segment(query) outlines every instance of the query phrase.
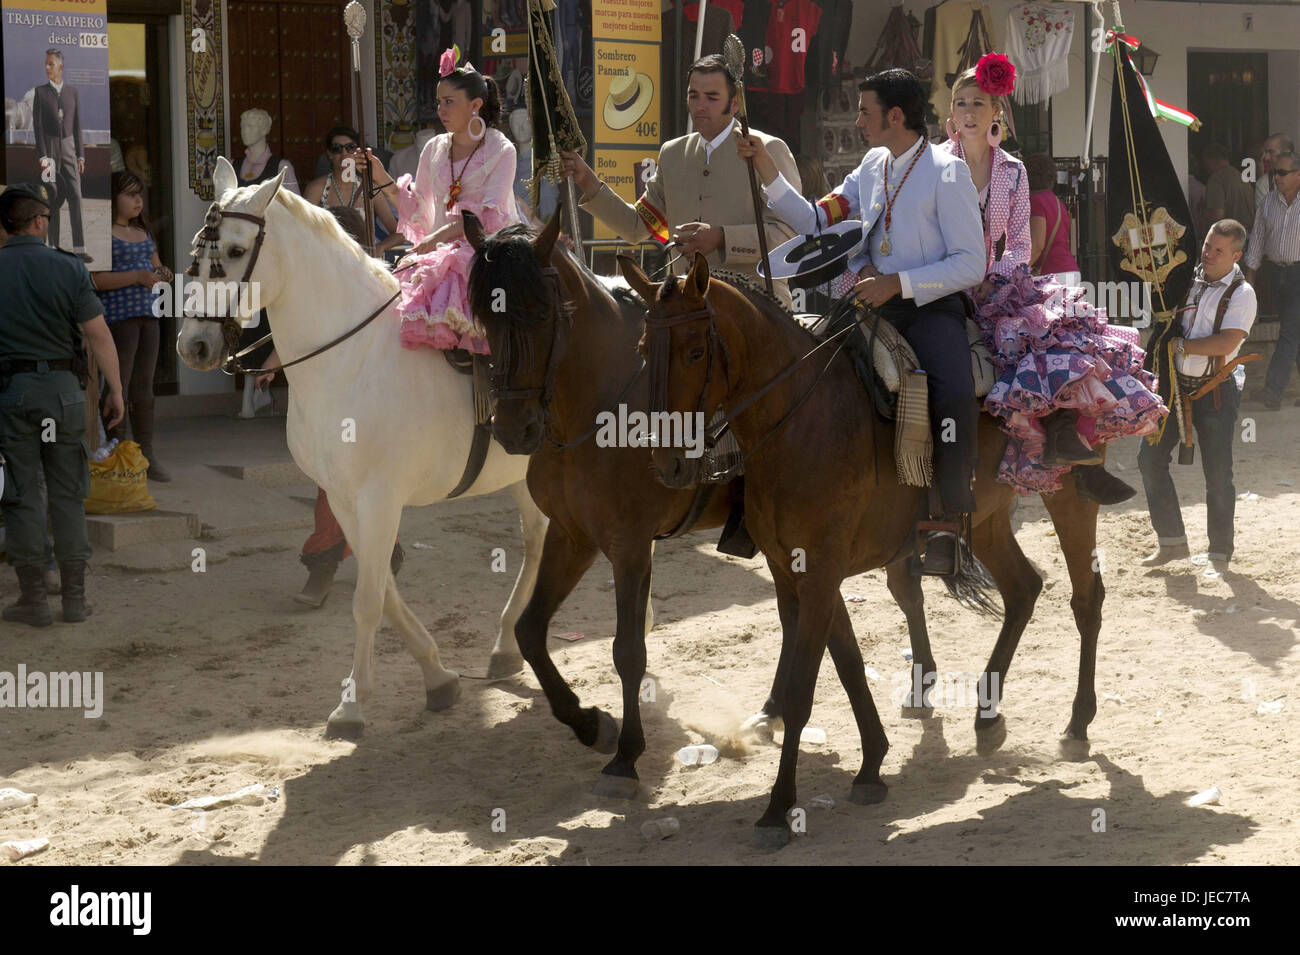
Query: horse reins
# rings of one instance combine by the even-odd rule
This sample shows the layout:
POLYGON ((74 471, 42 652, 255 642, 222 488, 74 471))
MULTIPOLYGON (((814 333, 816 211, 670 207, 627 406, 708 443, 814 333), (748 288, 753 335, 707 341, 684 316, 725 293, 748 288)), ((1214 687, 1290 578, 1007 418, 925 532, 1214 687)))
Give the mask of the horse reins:
MULTIPOLYGON (((255 376, 282 370, 304 362, 325 352, 355 335, 385 311, 402 294, 400 289, 358 324, 340 336, 307 354, 273 368, 246 368, 240 364, 240 360, 272 339, 272 334, 268 333, 249 346, 236 352, 242 328, 236 317, 199 315, 189 316, 199 321, 220 323, 228 354, 220 368, 227 375, 243 374, 255 376)), ((223 210, 215 200, 206 214, 197 249, 185 274, 191 277, 198 277, 200 257, 210 260, 208 279, 222 279, 227 277, 219 247, 221 221, 225 218, 236 218, 252 222, 258 227, 249 262, 238 285, 247 286, 257 261, 266 235, 266 219, 252 214, 223 210)), ((414 267, 419 263, 413 263, 392 270, 394 274, 414 267)))
MULTIPOLYGON (((705 448, 711 450, 736 418, 797 370, 802 363, 858 326, 862 319, 857 319, 819 343, 780 372, 769 382, 708 428, 704 438, 705 448)), ((712 304, 706 300, 704 308, 665 318, 646 317, 647 329, 666 336, 670 327, 698 321, 709 321, 709 329, 706 347, 708 351, 704 385, 696 412, 702 412, 712 377, 714 339, 718 341, 723 358, 725 376, 725 346, 717 330, 712 304)), ((847 343, 845 336, 812 383, 774 426, 738 461, 725 471, 706 476, 709 481, 722 482, 741 472, 746 461, 754 455, 765 442, 784 426, 813 393, 847 343)), ((665 365, 662 386, 664 399, 659 404, 666 404, 668 369, 665 365)), ((664 411, 663 407, 652 407, 652 411, 664 411)), ((657 383, 652 382, 652 392, 657 383)))
MULTIPOLYGON (((547 266, 540 270, 551 287, 552 298, 551 315, 554 327, 543 384, 541 388, 515 389, 509 387, 510 370, 503 370, 501 374, 493 377, 491 391, 492 401, 539 399, 543 418, 543 433, 555 450, 567 450, 583 443, 600 430, 599 422, 575 440, 560 443, 552 437, 550 407, 559 364, 567 350, 573 317, 563 306, 558 268, 547 266)), ((624 399, 646 368, 643 361, 640 367, 615 399, 616 406, 624 399)))

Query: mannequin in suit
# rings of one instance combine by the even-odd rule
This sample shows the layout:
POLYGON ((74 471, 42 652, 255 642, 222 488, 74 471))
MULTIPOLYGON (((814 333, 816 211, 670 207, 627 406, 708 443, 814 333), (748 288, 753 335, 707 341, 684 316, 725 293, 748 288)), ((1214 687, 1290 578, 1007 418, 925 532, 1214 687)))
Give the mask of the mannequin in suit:
POLYGON ((49 223, 48 242, 51 247, 58 248, 60 241, 60 207, 67 201, 73 237, 73 253, 87 262, 93 261, 85 249, 81 178, 85 168, 85 157, 77 89, 63 82, 64 55, 58 48, 49 48, 46 53, 44 65, 48 82, 35 88, 33 100, 33 126, 38 154, 44 168, 46 159, 52 163, 55 174, 55 196, 49 223))

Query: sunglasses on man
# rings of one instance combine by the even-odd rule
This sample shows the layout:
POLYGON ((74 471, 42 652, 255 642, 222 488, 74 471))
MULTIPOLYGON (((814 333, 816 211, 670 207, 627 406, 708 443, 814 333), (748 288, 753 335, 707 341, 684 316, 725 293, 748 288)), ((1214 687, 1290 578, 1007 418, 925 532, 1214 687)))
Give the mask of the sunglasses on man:
POLYGON ((331 154, 336 154, 344 152, 350 153, 356 151, 360 148, 358 144, 354 142, 346 143, 333 143, 329 145, 328 150, 331 154))
POLYGON ((1300 169, 1283 169, 1281 170, 1274 170, 1274 177, 1284 177, 1300 171, 1300 169))

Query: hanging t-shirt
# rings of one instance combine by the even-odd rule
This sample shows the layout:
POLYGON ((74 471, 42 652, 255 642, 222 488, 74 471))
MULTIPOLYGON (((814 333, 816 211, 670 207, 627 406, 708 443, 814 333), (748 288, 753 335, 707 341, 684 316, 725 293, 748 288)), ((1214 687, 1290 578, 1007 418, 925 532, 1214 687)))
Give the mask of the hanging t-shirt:
POLYGON ((809 44, 817 33, 822 14, 822 7, 812 0, 773 0, 768 18, 765 39, 764 62, 767 76, 755 89, 787 95, 802 92, 805 84, 805 65, 809 44), (796 36, 795 30, 802 30, 802 36, 796 36))
MULTIPOLYGON (((741 29, 745 4, 743 0, 709 0, 708 7, 715 7, 725 10, 731 14, 736 29, 741 29)), ((698 19, 698 2, 688 2, 683 8, 685 16, 690 21, 695 23, 698 19)))
POLYGON ((840 80, 839 73, 851 31, 853 8, 853 0, 817 0, 823 10, 816 37, 809 42, 809 54, 804 75, 808 84, 822 87, 836 85, 840 80))

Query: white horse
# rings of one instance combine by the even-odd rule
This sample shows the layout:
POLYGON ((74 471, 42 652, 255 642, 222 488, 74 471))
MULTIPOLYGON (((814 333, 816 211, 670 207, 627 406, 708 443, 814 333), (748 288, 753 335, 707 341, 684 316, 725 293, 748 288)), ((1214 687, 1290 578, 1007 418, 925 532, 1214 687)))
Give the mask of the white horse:
MULTIPOLYGON (((474 409, 469 382, 429 349, 409 350, 400 345, 397 314, 392 303, 373 321, 341 343, 285 371, 290 384, 287 442, 297 466, 321 487, 359 563, 353 610, 356 627, 355 661, 340 704, 329 716, 327 733, 354 737, 365 727, 361 708, 373 691, 372 649, 382 613, 398 630, 423 672, 428 710, 449 707, 459 696, 459 674, 443 666, 434 639, 400 597, 388 563, 404 506, 423 506, 444 499, 457 485, 465 466, 474 428, 474 409)), ((222 282, 211 275, 213 261, 221 263, 228 282, 258 283, 261 305, 268 313, 279 355, 286 364, 348 333, 398 291, 398 280, 343 232, 331 214, 280 188, 284 173, 258 186, 239 187, 232 165, 222 156, 214 174, 217 214, 210 210, 207 228, 195 236, 198 270, 190 279, 208 287, 222 282)), ((493 440, 479 476, 465 494, 478 495, 509 487, 520 509, 525 547, 524 561, 501 620, 488 674, 495 679, 523 669, 514 626, 533 590, 547 522, 523 484, 529 458, 508 454, 493 440)), ((216 368, 228 354, 223 325, 187 316, 176 341, 179 356, 196 371, 216 368)), ((459 578, 454 564, 443 569, 452 584, 459 578)))

